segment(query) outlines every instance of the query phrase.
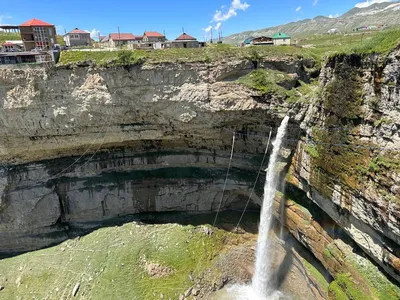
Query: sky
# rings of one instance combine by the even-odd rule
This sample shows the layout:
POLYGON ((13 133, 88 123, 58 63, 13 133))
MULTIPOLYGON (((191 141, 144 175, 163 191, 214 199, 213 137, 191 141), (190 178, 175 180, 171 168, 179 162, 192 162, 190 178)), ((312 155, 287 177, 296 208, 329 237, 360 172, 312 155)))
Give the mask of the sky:
POLYGON ((377 2, 391 2, 387 0, 246 0, 122 0, 18 0, 18 6, 15 0, 0 0, 0 24, 20 24, 33 18, 39 19, 55 25, 58 33, 63 34, 75 28, 91 31, 92 37, 97 37, 99 33, 105 35, 118 32, 118 26, 121 33, 132 33, 140 36, 145 31, 157 31, 161 33, 165 32, 168 39, 174 39, 184 31, 200 40, 209 39, 212 31, 215 38, 220 30, 224 36, 244 31, 259 29, 291 22, 320 15, 334 17, 339 16, 354 7, 365 7, 377 2))

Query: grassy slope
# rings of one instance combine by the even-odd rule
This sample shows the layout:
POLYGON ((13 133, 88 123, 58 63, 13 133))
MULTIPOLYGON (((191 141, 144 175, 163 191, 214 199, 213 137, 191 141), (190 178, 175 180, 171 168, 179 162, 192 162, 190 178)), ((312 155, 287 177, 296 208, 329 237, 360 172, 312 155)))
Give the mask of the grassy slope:
POLYGON ((209 62, 239 58, 252 59, 259 59, 265 57, 302 57, 313 58, 309 50, 300 48, 283 46, 275 47, 265 46, 267 47, 240 48, 227 45, 217 45, 209 47, 196 49, 173 49, 149 51, 138 50, 134 51, 114 51, 110 52, 102 51, 96 52, 74 51, 66 51, 61 54, 60 64, 65 64, 74 62, 91 60, 99 65, 106 65, 125 64, 126 52, 131 52, 130 62, 134 64, 138 62, 158 63, 165 62, 209 62), (125 58, 121 60, 121 55, 125 58))
POLYGON ((385 53, 396 46, 400 36, 400 30, 389 30, 381 32, 372 32, 358 33, 346 35, 341 34, 335 35, 313 35, 298 41, 298 45, 305 47, 303 48, 299 47, 279 46, 262 46, 241 48, 224 44, 218 45, 211 45, 205 48, 197 49, 173 49, 149 51, 140 50, 132 51, 101 51, 97 52, 79 51, 66 51, 61 54, 60 64, 65 64, 83 61, 92 61, 98 65, 103 66, 134 64, 145 62, 150 63, 175 62, 179 63, 184 62, 213 62, 238 58, 243 59, 257 60, 269 57, 284 58, 289 58, 293 57, 300 58, 311 58, 321 63, 325 56, 337 53, 370 53, 374 52, 385 53))
POLYGON ((0 35, 0 46, 7 40, 21 40, 21 37, 19 33, 7 33, 1 32, 0 35))
POLYGON ((275 95, 284 99, 290 103, 300 102, 307 103, 312 97, 319 87, 316 85, 317 81, 307 84, 300 82, 300 85, 296 88, 287 89, 284 87, 286 82, 294 81, 293 79, 285 73, 268 69, 257 69, 238 79, 236 82, 258 91, 260 95, 271 94, 275 95))
POLYGON ((159 299, 161 294, 167 299, 175 299, 193 284, 190 280, 189 274, 193 272, 194 277, 200 274, 212 263, 212 259, 222 250, 224 241, 229 238, 230 234, 222 231, 216 231, 211 235, 207 235, 198 228, 191 226, 183 227, 179 225, 153 225, 140 226, 133 222, 120 227, 113 227, 100 229, 79 239, 67 241, 57 246, 7 259, 0 260, 0 285, 6 287, 0 293, 0 299, 14 299, 17 295, 22 299, 51 299, 70 298, 73 288, 77 283, 81 283, 77 299, 159 299), (175 270, 174 274, 161 278, 152 278, 143 270, 143 257, 148 261, 154 262, 171 268, 175 270))
POLYGON ((389 31, 380 32, 370 39, 366 39, 351 48, 351 52, 359 53, 363 54, 364 53, 368 54, 373 53, 379 53, 386 54, 398 45, 400 41, 400 30, 387 30, 389 31))

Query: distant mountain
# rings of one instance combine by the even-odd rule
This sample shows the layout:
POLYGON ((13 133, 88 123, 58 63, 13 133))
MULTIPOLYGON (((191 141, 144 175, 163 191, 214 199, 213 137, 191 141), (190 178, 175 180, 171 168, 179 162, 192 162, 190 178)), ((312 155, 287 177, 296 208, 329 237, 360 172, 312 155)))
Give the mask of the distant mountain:
POLYGON ((307 19, 278 26, 258 30, 242 32, 225 37, 223 42, 231 44, 239 44, 248 37, 265 36, 272 36, 274 33, 281 32, 297 37, 318 33, 328 33, 329 30, 336 29, 340 32, 352 32, 354 28, 365 26, 387 25, 388 26, 400 26, 400 1, 398 2, 391 2, 377 3, 364 8, 353 8, 341 16, 336 18, 332 18, 323 16, 318 16, 312 19, 307 19))

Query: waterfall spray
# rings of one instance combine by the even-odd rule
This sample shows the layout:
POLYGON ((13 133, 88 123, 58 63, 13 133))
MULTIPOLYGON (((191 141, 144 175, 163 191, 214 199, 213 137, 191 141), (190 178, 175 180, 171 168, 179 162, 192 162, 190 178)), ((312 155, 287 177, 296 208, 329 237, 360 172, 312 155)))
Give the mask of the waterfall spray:
POLYGON ((272 210, 276 189, 278 176, 277 173, 277 161, 282 142, 285 136, 289 118, 287 115, 283 120, 280 126, 275 140, 273 143, 273 151, 270 157, 264 190, 264 195, 260 219, 259 231, 256 252, 256 256, 255 271, 252 282, 252 287, 257 294, 264 295, 268 295, 273 292, 270 287, 271 265, 270 242, 268 235, 271 228, 272 218, 272 210))

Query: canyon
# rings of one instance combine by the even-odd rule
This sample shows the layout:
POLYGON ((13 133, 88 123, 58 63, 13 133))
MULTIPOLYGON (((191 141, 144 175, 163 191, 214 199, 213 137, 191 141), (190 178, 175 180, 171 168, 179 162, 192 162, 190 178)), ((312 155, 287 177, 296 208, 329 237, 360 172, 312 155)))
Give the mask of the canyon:
MULTIPOLYGON (((312 59, 295 56, 247 58, 215 62, 169 63, 146 63, 126 66, 100 67, 88 62, 52 67, 24 66, 0 67, 0 163, 0 254, 6 256, 39 249, 60 243, 77 234, 87 233, 115 218, 144 213, 163 213, 170 212, 203 213, 217 210, 222 198, 222 210, 243 210, 260 167, 270 131, 274 137, 279 124, 286 115, 290 116, 287 136, 280 154, 280 177, 285 184, 280 187, 275 200, 275 219, 284 225, 286 233, 294 237, 319 267, 324 269, 332 281, 328 290, 323 290, 311 273, 319 298, 370 299, 400 299, 400 159, 399 114, 400 48, 385 56, 373 55, 335 55, 327 58, 320 69, 312 59), (297 94, 297 102, 280 93, 262 93, 240 83, 239 79, 252 74, 256 70, 275 70, 289 77, 281 86, 297 94), (232 168, 223 194, 223 190, 233 136, 235 143, 232 168), (310 86, 307 96, 299 86, 303 84, 310 86)), ((258 210, 262 200, 263 177, 251 197, 250 209, 258 210)))

